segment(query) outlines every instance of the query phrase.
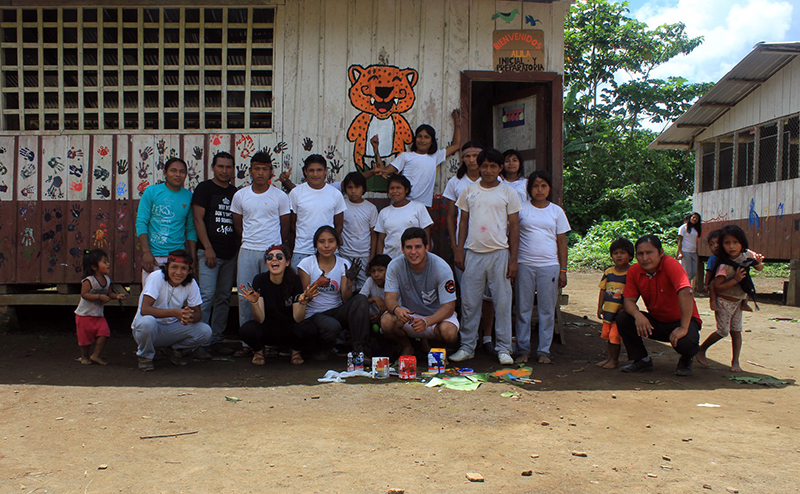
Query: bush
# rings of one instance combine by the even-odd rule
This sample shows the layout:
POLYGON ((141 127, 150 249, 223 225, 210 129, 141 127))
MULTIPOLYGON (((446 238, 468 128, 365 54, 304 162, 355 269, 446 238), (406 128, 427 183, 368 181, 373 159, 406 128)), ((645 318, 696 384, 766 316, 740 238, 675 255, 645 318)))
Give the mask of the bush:
POLYGON ((612 265, 609 250, 611 243, 619 237, 628 238, 633 244, 640 237, 646 234, 656 234, 661 240, 665 253, 674 257, 677 250, 677 232, 678 228, 664 225, 656 221, 650 220, 639 221, 634 219, 625 219, 614 221, 604 221, 594 225, 582 236, 576 233, 569 235, 568 268, 575 270, 603 270, 612 265))

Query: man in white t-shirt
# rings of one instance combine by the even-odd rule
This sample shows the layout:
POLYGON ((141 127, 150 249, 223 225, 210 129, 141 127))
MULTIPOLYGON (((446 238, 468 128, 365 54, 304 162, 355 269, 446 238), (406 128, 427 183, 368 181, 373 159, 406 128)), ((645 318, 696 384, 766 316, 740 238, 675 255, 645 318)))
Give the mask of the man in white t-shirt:
MULTIPOLYGON (((238 254, 237 267, 237 285, 241 287, 252 283, 256 275, 264 271, 264 253, 270 246, 283 244, 289 236, 289 216, 290 210, 288 196, 270 183, 273 173, 271 158, 265 153, 259 152, 252 157, 250 167, 252 184, 237 191, 233 198, 231 208, 235 230, 242 240, 242 244, 238 254)), ((239 297, 239 326, 252 319, 251 305, 246 299, 239 297)))
POLYGON ((341 192, 325 182, 327 174, 327 162, 324 157, 318 154, 312 154, 304 160, 303 172, 307 181, 292 189, 289 195, 289 203, 291 211, 290 224, 295 236, 295 243, 292 258, 292 267, 296 269, 300 261, 304 258, 314 254, 313 238, 318 228, 325 225, 332 226, 341 237, 343 226, 343 212, 347 209, 341 192))
POLYGON ((201 322, 202 313, 201 309, 202 299, 199 287, 191 275, 192 257, 184 250, 177 250, 169 253, 166 263, 160 270, 148 277, 140 297, 138 310, 131 326, 134 338, 138 345, 137 355, 139 368, 143 371, 152 371, 156 348, 164 348, 169 359, 176 365, 186 365, 185 355, 201 347, 208 345, 213 334, 210 325, 201 322))
POLYGON ((481 181, 467 186, 458 198, 456 204, 462 211, 459 227, 459 240, 455 254, 455 265, 464 271, 462 279, 462 311, 461 348, 449 358, 457 362, 473 358, 477 340, 483 294, 488 283, 495 306, 495 321, 496 349, 500 363, 504 365, 513 364, 512 352, 511 301, 512 296, 511 281, 517 275, 517 254, 519 242, 519 213, 521 206, 517 192, 498 178, 504 162, 502 154, 496 149, 482 150, 478 157, 481 174, 481 181))

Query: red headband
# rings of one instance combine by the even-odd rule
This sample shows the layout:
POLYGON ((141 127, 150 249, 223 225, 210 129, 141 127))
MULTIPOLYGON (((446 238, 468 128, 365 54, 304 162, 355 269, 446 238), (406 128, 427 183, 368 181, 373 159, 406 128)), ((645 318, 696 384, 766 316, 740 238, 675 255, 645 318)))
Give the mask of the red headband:
POLYGON ((181 263, 186 264, 191 266, 192 262, 193 261, 189 258, 180 256, 168 256, 167 263, 181 263))
POLYGON ((482 150, 481 148, 475 147, 470 147, 461 151, 462 154, 474 153, 479 154, 482 150))

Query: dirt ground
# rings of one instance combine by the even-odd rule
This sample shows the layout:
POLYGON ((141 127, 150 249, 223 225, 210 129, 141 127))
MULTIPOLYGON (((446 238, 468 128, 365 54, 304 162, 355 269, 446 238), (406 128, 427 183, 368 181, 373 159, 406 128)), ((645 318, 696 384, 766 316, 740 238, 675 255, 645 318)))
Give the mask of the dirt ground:
MULTIPOLYGON (((605 348, 594 317, 599 273, 571 274, 565 345, 554 344, 555 366, 534 365, 533 377, 543 382, 519 388, 504 383, 488 382, 473 392, 428 388, 415 381, 352 379, 344 384, 321 384, 316 381, 329 368, 343 370, 344 361, 314 362, 292 367, 285 359, 274 359, 258 369, 245 360, 197 362, 180 369, 159 358, 155 372, 145 374, 135 369, 135 347, 125 326, 132 316, 113 306, 106 310, 114 329, 106 354, 110 366, 83 366, 74 361, 79 354, 70 325, 72 308, 19 311, 24 331, 0 334, 3 356, 0 371, 0 493, 263 493, 384 493, 395 487, 410 493, 524 493, 698 492, 795 493, 800 482, 800 390, 795 386, 771 388, 728 381, 731 347, 727 338, 708 352, 717 369, 697 369, 690 379, 672 376, 677 356, 667 344, 648 342, 656 367, 654 373, 630 375, 594 366, 605 348), (177 437, 144 439, 140 436, 197 431, 177 437), (467 481, 466 472, 479 472, 486 480, 480 484, 467 481), (500 393, 518 390, 520 399, 504 397, 500 393)), ((746 375, 798 379, 800 323, 768 320, 772 318, 800 318, 800 309, 762 302, 760 312, 746 315, 742 363, 746 375)), ((714 328, 706 297, 697 300, 705 322, 702 339, 714 328)), ((500 366, 483 355, 468 363, 478 371, 496 370, 500 366)), ((757 280, 760 292, 778 290, 779 280, 757 280)))

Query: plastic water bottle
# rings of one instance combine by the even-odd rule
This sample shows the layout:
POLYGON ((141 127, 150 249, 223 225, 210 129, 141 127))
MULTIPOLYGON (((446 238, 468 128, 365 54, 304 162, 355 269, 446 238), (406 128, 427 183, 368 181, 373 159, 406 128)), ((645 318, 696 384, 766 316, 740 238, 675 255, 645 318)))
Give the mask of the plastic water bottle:
POLYGON ((355 359, 354 365, 355 369, 355 370, 359 370, 363 371, 364 369, 364 353, 360 351, 355 359))
POLYGON ((347 371, 354 371, 355 369, 355 364, 354 357, 352 352, 347 353, 347 371))

